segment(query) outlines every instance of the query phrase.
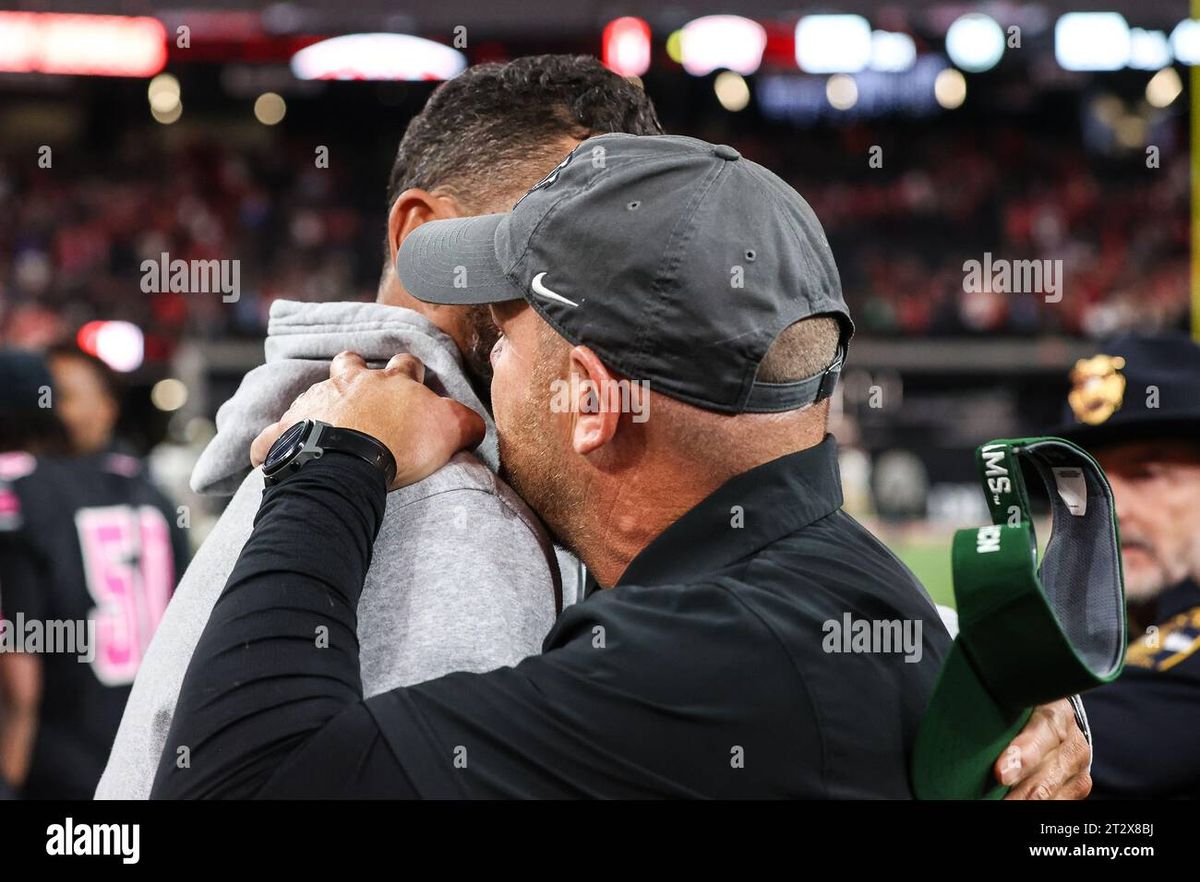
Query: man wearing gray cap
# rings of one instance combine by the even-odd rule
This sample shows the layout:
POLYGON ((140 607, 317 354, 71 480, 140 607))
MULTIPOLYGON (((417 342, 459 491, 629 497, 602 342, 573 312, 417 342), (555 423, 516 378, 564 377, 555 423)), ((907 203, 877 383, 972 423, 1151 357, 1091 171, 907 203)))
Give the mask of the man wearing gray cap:
POLYGON ((604 588, 563 612, 536 657, 484 674, 455 674, 362 700, 354 616, 387 490, 416 481, 483 436, 478 415, 422 386, 423 367, 408 355, 375 372, 349 352, 253 445, 269 484, 258 520, 192 658, 154 788, 154 796, 717 797, 910 797, 907 767, 915 732, 950 641, 921 585, 875 538, 842 511, 835 442, 825 433, 829 402, 852 330, 829 245, 809 206, 781 180, 731 149, 685 138, 608 135, 586 141, 506 214, 426 224, 407 237, 396 266, 406 290, 429 302, 490 304, 503 336, 492 352, 494 410, 507 477, 604 588), (325 629, 333 652, 313 649, 313 629, 325 629), (178 746, 191 747, 187 769, 173 762, 178 746))

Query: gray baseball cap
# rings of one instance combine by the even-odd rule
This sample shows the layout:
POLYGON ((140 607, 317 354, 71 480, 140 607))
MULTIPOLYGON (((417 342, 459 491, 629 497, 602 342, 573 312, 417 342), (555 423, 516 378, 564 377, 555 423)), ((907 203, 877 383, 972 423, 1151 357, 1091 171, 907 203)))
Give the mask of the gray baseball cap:
POLYGON ((417 299, 438 304, 482 304, 524 299, 570 344, 589 346, 609 368, 677 399, 720 413, 790 411, 823 399, 833 392, 853 329, 828 240, 812 209, 792 187, 732 148, 685 137, 608 134, 585 140, 507 213, 429 222, 411 232, 398 252, 396 269, 402 286, 417 299), (786 383, 756 382, 760 363, 777 335, 798 320, 821 314, 838 318, 842 339, 833 366, 813 376, 786 383))

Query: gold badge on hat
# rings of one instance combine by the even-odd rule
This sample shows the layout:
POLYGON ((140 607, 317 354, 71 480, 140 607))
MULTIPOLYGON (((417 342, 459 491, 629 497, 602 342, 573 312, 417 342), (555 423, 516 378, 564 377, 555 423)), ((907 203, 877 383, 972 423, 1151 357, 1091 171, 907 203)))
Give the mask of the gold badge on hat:
POLYGON ((1089 359, 1079 359, 1069 375, 1073 387, 1068 397, 1068 402, 1078 420, 1089 425, 1100 425, 1122 406, 1127 380, 1119 372, 1125 365, 1125 359, 1119 356, 1097 355, 1089 359))

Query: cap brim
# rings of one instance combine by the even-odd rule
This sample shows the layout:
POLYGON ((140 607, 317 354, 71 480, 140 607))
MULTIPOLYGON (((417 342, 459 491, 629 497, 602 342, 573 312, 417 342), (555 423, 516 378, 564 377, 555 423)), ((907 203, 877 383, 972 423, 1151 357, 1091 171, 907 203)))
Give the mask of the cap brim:
POLYGON ((919 727, 913 756, 912 773, 914 792, 918 799, 999 799, 1009 790, 996 782, 993 768, 1000 755, 1029 719, 1032 708, 1009 709, 995 701, 977 675, 961 645, 956 640, 945 660, 931 700, 919 727))
POLYGON ((1144 440, 1161 440, 1177 438, 1190 439, 1200 437, 1200 413, 1173 413, 1160 415, 1147 414, 1134 419, 1114 420, 1093 426, 1081 422, 1057 426, 1046 434, 1067 439, 1088 450, 1112 445, 1144 440))
POLYGON ((493 214, 433 221, 421 225, 408 234, 398 251, 396 265, 398 279, 407 292, 421 301, 439 304, 483 304, 522 299, 524 294, 508 280, 497 257, 495 243, 496 233, 508 214, 493 214))

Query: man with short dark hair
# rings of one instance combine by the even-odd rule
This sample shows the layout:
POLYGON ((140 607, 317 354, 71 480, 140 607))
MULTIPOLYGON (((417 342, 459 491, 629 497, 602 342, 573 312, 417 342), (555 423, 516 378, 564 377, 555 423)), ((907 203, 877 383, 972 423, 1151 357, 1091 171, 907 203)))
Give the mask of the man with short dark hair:
POLYGON ((486 308, 472 305, 440 308, 411 299, 396 282, 394 271, 396 247, 415 226, 428 220, 506 210, 531 186, 551 169, 581 140, 604 133, 662 134, 654 106, 640 87, 606 69, 595 59, 587 56, 543 55, 475 66, 439 87, 405 131, 388 180, 389 221, 379 301, 422 311, 455 340, 485 400, 490 373, 488 357, 497 334, 486 308))
POLYGON ((362 685, 370 695, 458 670, 482 671, 513 663, 537 651, 562 602, 574 600, 574 581, 562 585, 553 543, 524 503, 494 473, 499 463, 488 407, 489 353, 497 333, 484 307, 434 305, 415 300, 398 281, 393 268, 395 253, 410 234, 428 221, 507 209, 583 138, 606 132, 659 133, 653 105, 640 88, 604 68, 596 59, 579 56, 537 56, 475 67, 439 87, 403 135, 388 185, 387 255, 375 304, 276 302, 272 307, 265 364, 250 372, 217 414, 218 433, 199 460, 191 480, 197 492, 236 493, 185 575, 136 681, 98 798, 145 798, 149 793, 188 662, 213 605, 252 528, 264 482, 248 458, 249 442, 303 390, 328 374, 328 363, 342 350, 353 349, 380 366, 397 353, 411 353, 428 365, 430 387, 465 404, 488 423, 487 438, 475 454, 462 453, 432 476, 392 497, 367 582, 359 631, 362 685))

